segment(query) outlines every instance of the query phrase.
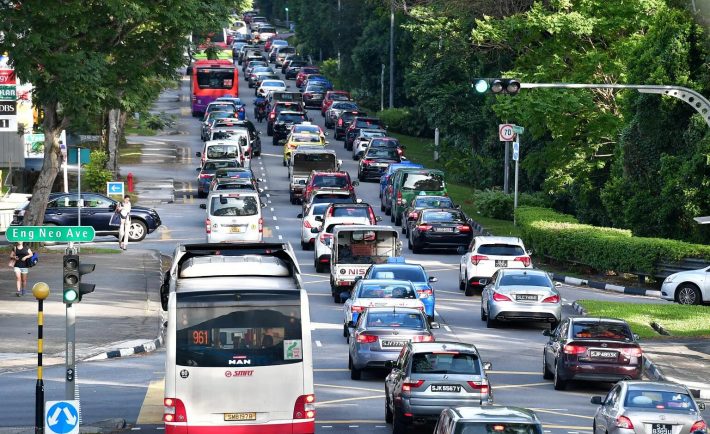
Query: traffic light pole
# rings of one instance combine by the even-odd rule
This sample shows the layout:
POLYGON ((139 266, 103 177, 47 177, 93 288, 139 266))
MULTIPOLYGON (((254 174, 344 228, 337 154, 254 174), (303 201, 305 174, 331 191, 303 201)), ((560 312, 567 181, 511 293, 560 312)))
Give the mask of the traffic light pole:
MULTIPOLYGON (((65 400, 75 400, 75 346, 76 336, 75 332, 76 324, 76 314, 72 303, 68 303, 66 306, 66 329, 65 352, 65 400)), ((66 255, 73 255, 77 254, 75 249, 72 246, 66 249, 66 255)))
POLYGON ((509 192, 509 183, 510 161, 510 141, 505 141, 504 171, 504 193, 507 195, 509 192))

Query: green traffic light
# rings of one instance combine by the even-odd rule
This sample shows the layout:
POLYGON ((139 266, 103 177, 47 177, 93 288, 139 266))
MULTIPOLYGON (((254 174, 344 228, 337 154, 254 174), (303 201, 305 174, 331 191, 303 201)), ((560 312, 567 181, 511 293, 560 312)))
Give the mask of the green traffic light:
POLYGON ((64 303, 68 303, 70 304, 76 301, 77 299, 77 292, 73 290, 67 290, 63 292, 64 303))
POLYGON ((488 91, 489 87, 487 80, 483 79, 478 79, 474 84, 474 89, 479 93, 484 93, 488 91))

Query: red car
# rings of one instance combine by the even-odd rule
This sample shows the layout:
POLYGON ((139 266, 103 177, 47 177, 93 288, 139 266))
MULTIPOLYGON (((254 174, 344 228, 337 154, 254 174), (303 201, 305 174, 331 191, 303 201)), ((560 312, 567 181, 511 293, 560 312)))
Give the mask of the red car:
POLYGON ((303 203, 305 204, 309 203, 311 197, 314 192, 322 189, 337 190, 345 191, 350 193, 352 197, 355 197, 354 185, 359 185, 358 181, 352 181, 347 171, 339 171, 335 172, 331 171, 312 171, 306 183, 303 196, 303 203))
POLYGON ((267 135, 272 137, 273 133, 273 126, 276 119, 280 111, 284 110, 295 111, 305 111, 305 107, 302 103, 298 102, 280 101, 273 105, 267 117, 267 135))
POLYGON ((264 50, 266 53, 270 52, 274 38, 275 37, 270 37, 265 43, 264 50))
POLYGON ((334 101, 350 101, 351 97, 349 93, 345 91, 331 90, 332 91, 327 91, 324 97, 321 107, 321 113, 323 117, 325 117, 325 113, 330 107, 334 101))
POLYGON ((313 66, 303 66, 300 70, 296 77, 296 87, 301 87, 305 81, 308 75, 313 74, 319 74, 321 70, 317 67, 313 66))

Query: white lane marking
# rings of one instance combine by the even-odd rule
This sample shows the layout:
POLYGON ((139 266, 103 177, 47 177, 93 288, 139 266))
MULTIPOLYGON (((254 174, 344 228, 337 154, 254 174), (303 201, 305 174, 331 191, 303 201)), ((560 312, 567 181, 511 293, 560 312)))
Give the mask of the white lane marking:
POLYGON ((278 235, 278 239, 281 240, 283 240, 283 236, 282 235, 278 235))
POLYGON ((270 211, 273 212, 274 212, 274 208, 272 207, 270 207, 270 211))
POLYGON ((317 347, 322 347, 322 343, 318 340, 316 340, 315 343, 317 347))
POLYGON ((279 226, 275 226, 276 231, 277 230, 280 230, 279 226))
POLYGON ((277 219, 277 217, 275 216, 273 216, 273 220, 276 221, 277 219))
POLYGON ((452 330, 448 325, 444 325, 444 329, 445 328, 447 332, 452 332, 452 330))
POLYGON ((270 194, 266 193, 266 197, 269 198, 270 196, 270 194))

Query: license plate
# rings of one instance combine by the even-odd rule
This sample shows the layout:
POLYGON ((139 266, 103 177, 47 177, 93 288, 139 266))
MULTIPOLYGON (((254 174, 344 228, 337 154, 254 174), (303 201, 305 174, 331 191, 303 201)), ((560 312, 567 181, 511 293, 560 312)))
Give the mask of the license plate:
POLYGON ((384 348, 400 348, 404 345, 405 341, 393 340, 382 340, 381 343, 381 347, 384 348))
POLYGON ((444 227, 438 227, 440 228, 435 228, 435 231, 438 232, 448 232, 452 233, 454 230, 454 228, 444 227))
POLYGON ((495 260, 495 267, 507 267, 508 263, 508 261, 506 260, 495 260))
POLYGON ((224 413, 224 421, 251 421, 256 420, 256 412, 242 412, 240 413, 224 413))
POLYGON ((460 392, 462 386, 458 385, 432 385, 430 389, 433 392, 449 392, 456 393, 460 392))
POLYGON ((652 424, 652 434, 672 434, 672 425, 666 424, 652 424))
POLYGON ((230 232, 233 233, 239 233, 241 232, 241 228, 239 227, 230 227, 230 232))
POLYGON ((515 298, 517 302, 518 301, 537 301, 538 298, 537 295, 529 294, 516 294, 515 298))
POLYGON ((606 351, 590 350, 589 353, 590 357, 594 358, 611 359, 616 359, 618 356, 618 352, 614 351, 606 351))

